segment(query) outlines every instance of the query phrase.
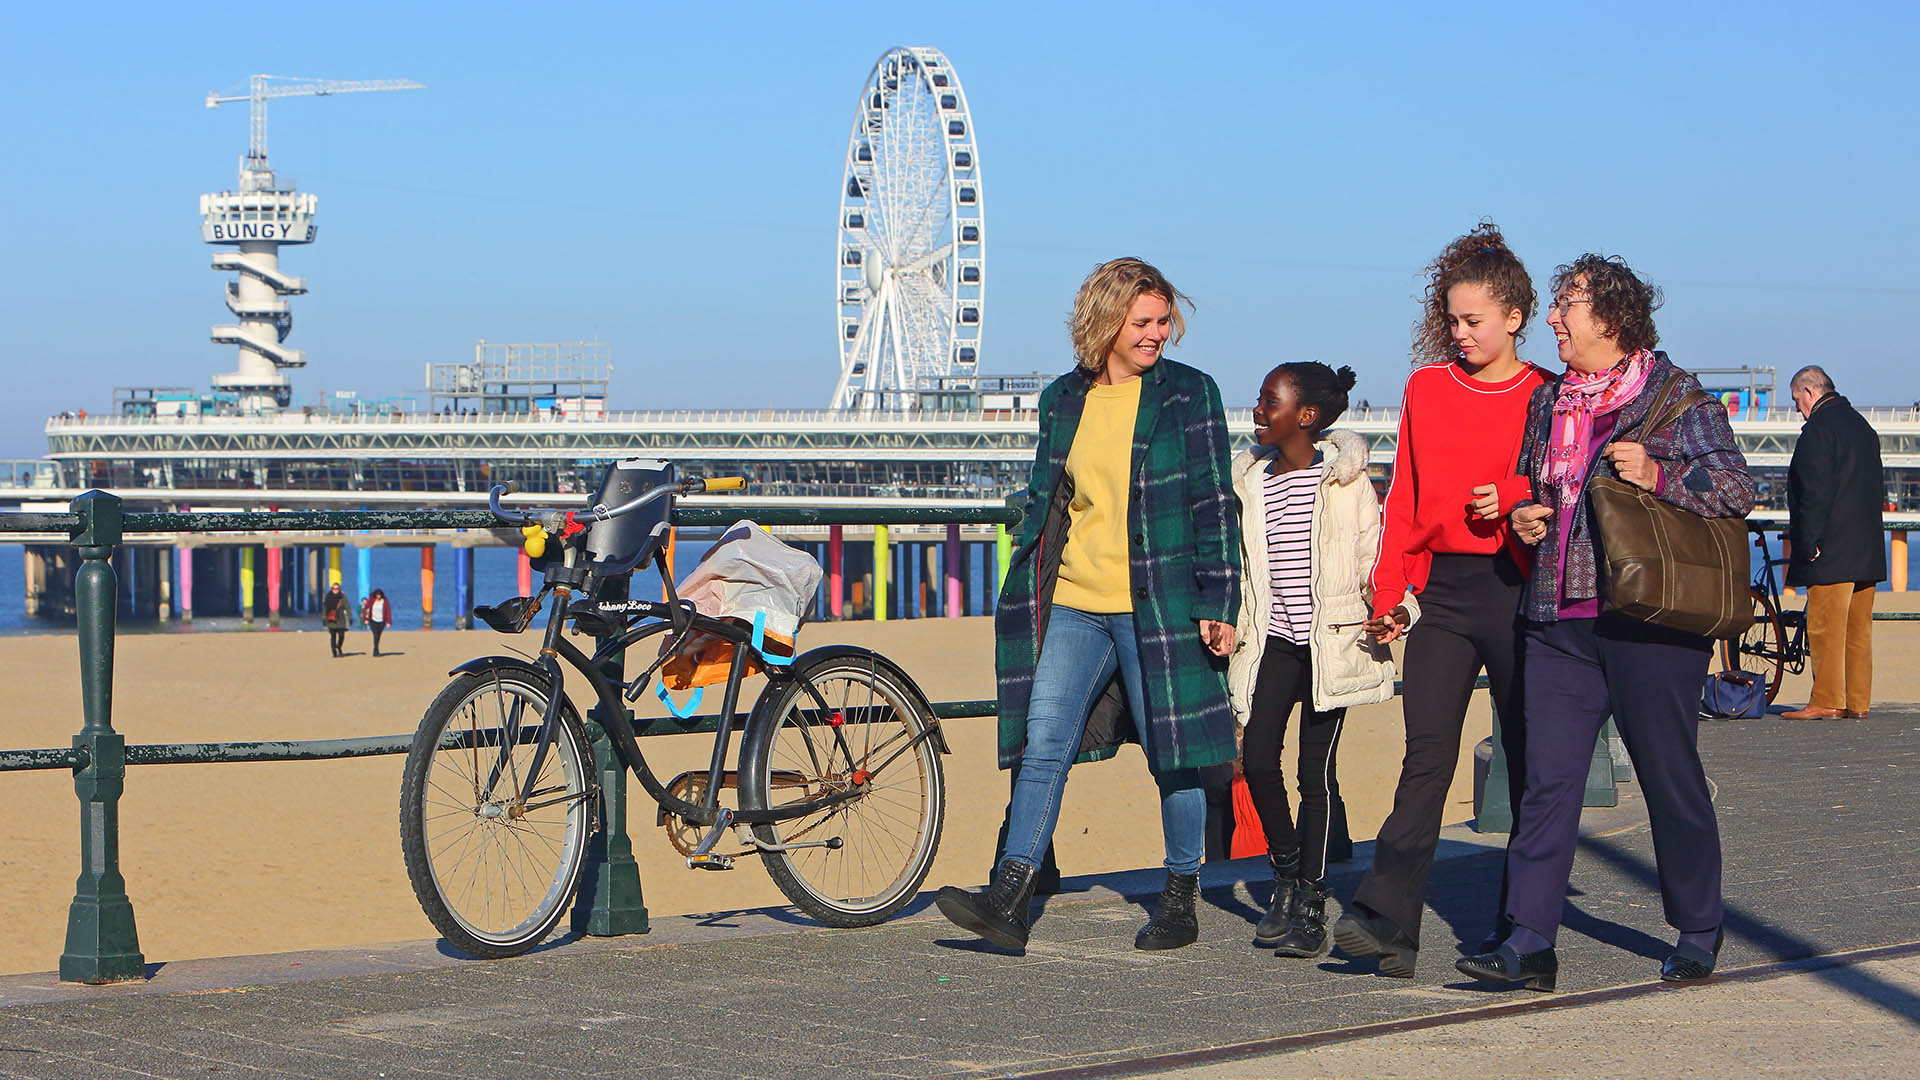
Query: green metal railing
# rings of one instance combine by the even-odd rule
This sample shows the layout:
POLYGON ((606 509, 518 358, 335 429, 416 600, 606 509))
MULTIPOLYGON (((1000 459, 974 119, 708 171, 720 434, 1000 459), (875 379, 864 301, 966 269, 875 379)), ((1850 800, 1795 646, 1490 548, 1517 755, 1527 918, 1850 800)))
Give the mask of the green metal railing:
MULTIPOLYGON (((111 723, 118 582, 110 560, 127 533, 302 532, 501 528, 489 511, 306 511, 178 513, 124 513, 117 495, 90 490, 72 501, 70 513, 0 512, 0 534, 65 533, 82 557, 74 584, 84 722, 69 749, 0 750, 0 771, 71 769, 81 810, 81 867, 59 966, 60 980, 95 984, 140 979, 145 973, 133 912, 119 864, 118 806, 128 765, 323 760, 407 753, 414 737, 410 734, 329 740, 128 745, 111 723)), ((596 935, 645 931, 646 914, 625 825, 625 773, 597 721, 593 723, 595 762, 602 778, 603 824, 589 851, 600 863, 588 868, 574 912, 574 927, 596 935)), ((719 526, 747 517, 765 525, 1019 524, 1020 512, 1011 506, 971 508, 818 508, 682 504, 673 513, 675 526, 719 526)), ((717 716, 632 721, 642 735, 712 732, 717 716)), ((994 715, 993 701, 936 702, 933 712, 942 719, 994 715)))

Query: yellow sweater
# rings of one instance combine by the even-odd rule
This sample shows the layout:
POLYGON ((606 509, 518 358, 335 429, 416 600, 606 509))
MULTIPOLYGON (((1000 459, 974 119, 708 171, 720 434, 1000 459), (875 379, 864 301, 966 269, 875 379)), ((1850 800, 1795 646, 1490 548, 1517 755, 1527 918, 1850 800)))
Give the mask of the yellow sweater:
POLYGON ((1140 397, 1141 379, 1135 378, 1118 385, 1093 384, 1089 390, 1083 414, 1065 463, 1076 493, 1069 509, 1069 533, 1062 557, 1052 602, 1099 615, 1133 612, 1126 530, 1128 523, 1128 482, 1133 438, 1140 397))

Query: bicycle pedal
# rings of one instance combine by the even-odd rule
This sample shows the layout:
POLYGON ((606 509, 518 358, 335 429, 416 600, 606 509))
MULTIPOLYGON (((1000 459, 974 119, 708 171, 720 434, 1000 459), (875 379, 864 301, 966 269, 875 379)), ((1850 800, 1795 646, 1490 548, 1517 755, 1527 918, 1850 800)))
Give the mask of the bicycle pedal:
POLYGON ((700 869, 713 871, 730 870, 734 868, 735 860, 733 856, 728 854, 709 852, 711 853, 688 855, 686 861, 689 869, 700 869))

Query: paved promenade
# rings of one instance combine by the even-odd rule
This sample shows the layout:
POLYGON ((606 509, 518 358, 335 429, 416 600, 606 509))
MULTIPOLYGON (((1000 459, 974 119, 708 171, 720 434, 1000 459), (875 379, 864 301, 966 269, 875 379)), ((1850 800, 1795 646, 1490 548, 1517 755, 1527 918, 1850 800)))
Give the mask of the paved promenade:
MULTIPOLYGON (((1729 913, 1721 979, 1702 988, 1660 988, 1656 970, 1671 941, 1661 919, 1649 836, 1631 784, 1619 808, 1588 811, 1562 938, 1560 994, 1475 989, 1451 969, 1457 943, 1486 931, 1501 856, 1485 839, 1456 828, 1434 873, 1418 977, 1409 983, 1372 976, 1370 962, 1281 960, 1249 944, 1266 888, 1256 859, 1207 866, 1200 944, 1161 955, 1131 949, 1158 871, 1069 880, 1078 890, 1048 900, 1026 957, 1013 957, 961 936, 920 901, 913 914, 869 931, 824 931, 777 909, 659 920, 645 937, 561 941, 516 961, 469 963, 426 943, 165 965, 144 986, 63 987, 49 975, 0 977, 0 1076, 620 1076, 727 1077, 1119 1075, 1252 1076, 1748 1075, 1775 1070, 1821 1076, 1897 1075, 1920 1063, 1920 948, 1920 890, 1920 709, 1883 707, 1865 722, 1795 724, 1777 719, 1704 725, 1701 738, 1725 833, 1729 913)), ((1340 869, 1335 895, 1350 895, 1366 855, 1340 869)))

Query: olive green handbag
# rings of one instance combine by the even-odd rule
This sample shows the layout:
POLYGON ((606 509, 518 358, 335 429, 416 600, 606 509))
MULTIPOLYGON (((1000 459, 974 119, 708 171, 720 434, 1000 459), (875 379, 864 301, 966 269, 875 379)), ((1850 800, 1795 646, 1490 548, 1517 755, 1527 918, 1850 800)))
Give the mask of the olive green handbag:
MULTIPOLYGON (((1753 621, 1745 518, 1706 518, 1667 502, 1633 484, 1605 476, 1591 478, 1586 486, 1598 548, 1598 566, 1604 609, 1637 620, 1711 638, 1732 638, 1744 633, 1753 621)), ((1700 390, 1675 398, 1678 375, 1663 384, 1651 410, 1632 438, 1616 435, 1612 441, 1643 441, 1646 434, 1671 426, 1689 409, 1714 399, 1700 390)))

